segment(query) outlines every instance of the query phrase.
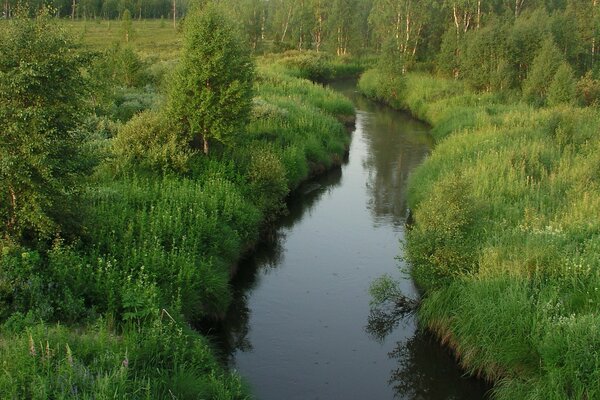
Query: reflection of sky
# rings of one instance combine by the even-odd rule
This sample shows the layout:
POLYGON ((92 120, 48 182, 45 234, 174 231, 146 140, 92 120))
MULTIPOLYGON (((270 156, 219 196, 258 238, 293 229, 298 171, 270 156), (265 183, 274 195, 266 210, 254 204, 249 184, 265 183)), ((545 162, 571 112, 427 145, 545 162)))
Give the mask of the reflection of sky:
MULTIPOLYGON (((231 317, 225 322, 227 339, 235 368, 247 379, 259 399, 381 399, 394 398, 395 376, 404 377, 398 370, 426 376, 431 365, 441 362, 439 358, 410 361, 410 368, 402 368, 404 358, 392 356, 400 343, 409 343, 414 340, 416 328, 413 319, 408 319, 383 340, 376 340, 364 330, 370 314, 368 287, 374 279, 386 273, 399 277, 398 267, 399 241, 403 235, 406 206, 404 189, 408 172, 421 161, 428 151, 429 140, 423 125, 403 115, 369 103, 358 103, 359 111, 348 164, 318 180, 320 187, 311 186, 309 192, 300 198, 300 202, 292 202, 290 215, 283 220, 273 245, 259 249, 255 258, 248 260, 236 282, 239 291, 231 317)), ((405 279, 402 284, 403 292, 415 296, 411 281, 405 279)), ((457 382, 444 380, 433 384, 441 386, 455 386, 457 382)))

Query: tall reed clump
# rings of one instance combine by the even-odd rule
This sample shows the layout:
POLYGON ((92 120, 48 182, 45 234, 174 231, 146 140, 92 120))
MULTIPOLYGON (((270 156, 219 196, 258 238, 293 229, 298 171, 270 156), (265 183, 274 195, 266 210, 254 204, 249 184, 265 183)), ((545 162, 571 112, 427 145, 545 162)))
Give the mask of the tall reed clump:
POLYGON ((600 113, 594 108, 582 108, 566 105, 550 108, 536 108, 511 102, 495 94, 480 94, 468 91, 458 82, 408 74, 402 106, 432 124, 438 143, 432 154, 411 176, 409 201, 415 215, 415 224, 408 236, 406 252, 413 265, 413 274, 424 293, 420 314, 421 321, 454 349, 468 371, 483 374, 496 382, 494 394, 497 399, 588 399, 600 397, 600 344, 598 308, 600 293, 600 213, 600 138, 595 130, 600 122, 600 113))

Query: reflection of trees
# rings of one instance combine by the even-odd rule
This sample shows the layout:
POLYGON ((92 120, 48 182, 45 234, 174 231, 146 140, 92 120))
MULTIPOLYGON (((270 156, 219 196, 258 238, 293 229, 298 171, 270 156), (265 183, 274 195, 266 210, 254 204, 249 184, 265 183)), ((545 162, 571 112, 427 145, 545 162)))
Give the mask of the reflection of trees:
POLYGON ((367 186, 370 200, 369 207, 376 220, 382 220, 397 225, 403 223, 406 217, 406 186, 409 173, 422 162, 432 144, 426 125, 418 121, 404 113, 395 111, 386 106, 378 104, 368 100, 356 91, 356 82, 352 80, 337 82, 331 86, 342 92, 352 100, 358 109, 368 112, 363 123, 366 133, 363 138, 368 147, 367 155, 363 163, 364 168, 368 171, 367 186))
POLYGON ((409 174, 416 166, 420 164, 428 152, 427 135, 424 125, 400 113, 393 112, 389 110, 382 111, 378 110, 368 115, 364 125, 369 134, 363 135, 369 149, 363 163, 364 168, 368 171, 367 188, 370 200, 369 206, 376 219, 381 218, 395 225, 401 224, 406 216, 406 187, 409 174))
MULTIPOLYGON (((485 382, 471 378, 465 378, 452 356, 427 332, 423 330, 417 330, 415 335, 404 341, 397 342, 395 348, 387 356, 397 361, 397 367, 392 370, 389 384, 394 388, 395 398, 417 400, 435 400, 482 399, 490 388, 485 382)), ((415 323, 413 311, 415 306, 414 300, 402 299, 393 304, 384 304, 372 308, 370 313, 366 330, 379 341, 383 341, 401 322, 415 323)))
POLYGON ((417 301, 404 297, 400 297, 395 303, 381 305, 371 308, 366 329, 369 334, 378 341, 381 342, 393 331, 397 328, 402 321, 412 316, 417 306, 417 301))
POLYGON ((395 397, 416 400, 437 400, 482 399, 490 388, 484 381, 464 376, 464 372, 459 369, 454 359, 447 351, 439 345, 432 336, 423 330, 419 330, 416 334, 405 342, 398 342, 395 349, 388 354, 390 358, 397 360, 397 368, 393 370, 389 383, 394 387, 395 397))
POLYGON ((252 292, 260 283, 261 273, 276 268, 283 263, 286 232, 303 218, 318 202, 324 194, 340 184, 342 176, 341 168, 335 168, 301 187, 288 198, 288 213, 281 218, 275 231, 267 235, 263 239, 249 255, 240 261, 237 273, 231 282, 233 297, 226 317, 222 320, 205 321, 199 329, 209 336, 220 353, 225 363, 232 364, 235 352, 239 350, 244 352, 252 350, 252 345, 248 339, 251 311, 248 305, 252 292))

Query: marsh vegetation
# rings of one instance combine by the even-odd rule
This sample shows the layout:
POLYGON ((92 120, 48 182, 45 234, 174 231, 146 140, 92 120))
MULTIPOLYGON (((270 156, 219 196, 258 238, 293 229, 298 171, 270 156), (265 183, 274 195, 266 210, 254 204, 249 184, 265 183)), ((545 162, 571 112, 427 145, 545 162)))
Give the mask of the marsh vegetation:
POLYGON ((351 140, 343 125, 353 122, 352 102, 318 83, 363 72, 358 87, 369 98, 409 112, 431 125, 436 144, 431 156, 410 176, 407 200, 415 218, 404 248, 422 296, 417 313, 420 322, 451 347, 467 371, 494 381, 496 398, 600 399, 598 311, 600 272, 599 112, 600 82, 598 55, 600 7, 595 0, 512 1, 264 0, 178 1, 53 1, 50 9, 40 2, 4 0, 0 30, 0 356, 4 363, 0 381, 0 398, 245 398, 251 396, 239 376, 219 365, 207 340, 188 327, 208 316, 224 316, 232 302, 231 273, 236 262, 286 211, 285 198, 307 179, 342 161, 351 140))

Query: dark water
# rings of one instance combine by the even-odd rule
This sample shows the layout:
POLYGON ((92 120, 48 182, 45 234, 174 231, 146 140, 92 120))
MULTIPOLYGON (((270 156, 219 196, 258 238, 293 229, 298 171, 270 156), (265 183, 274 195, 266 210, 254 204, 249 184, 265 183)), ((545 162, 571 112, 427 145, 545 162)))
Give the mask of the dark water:
POLYGON ((261 245, 252 257, 245 260, 235 281, 235 300, 228 317, 214 332, 230 365, 246 379, 259 399, 481 399, 487 389, 481 382, 463 378, 452 357, 427 334, 417 329, 413 316, 402 317, 389 310, 370 310, 368 287, 374 279, 386 273, 402 280, 402 291, 415 299, 417 294, 411 281, 399 271, 403 263, 396 259, 400 252, 399 241, 404 237, 406 214, 406 177, 427 155, 431 145, 427 127, 406 115, 368 101, 354 92, 354 82, 340 82, 332 86, 355 101, 358 112, 348 163, 304 187, 289 203, 290 214, 282 220, 273 242, 261 245))

